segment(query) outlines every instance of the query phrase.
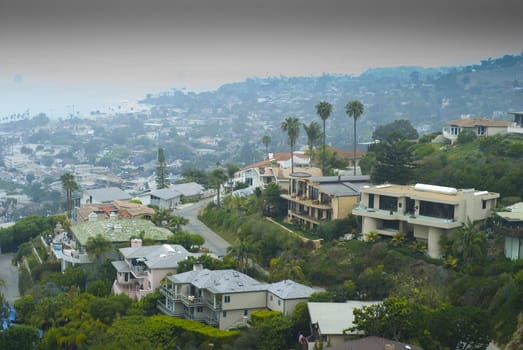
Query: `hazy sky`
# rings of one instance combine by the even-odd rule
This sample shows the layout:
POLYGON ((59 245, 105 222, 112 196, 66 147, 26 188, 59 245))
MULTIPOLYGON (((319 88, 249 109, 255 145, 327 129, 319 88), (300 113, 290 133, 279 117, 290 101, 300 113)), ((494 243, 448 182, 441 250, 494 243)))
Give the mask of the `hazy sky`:
POLYGON ((241 81, 247 77, 311 75, 326 73, 358 74, 370 67, 409 65, 432 66, 474 64, 485 58, 523 52, 523 3, 519 0, 320 0, 314 1, 278 0, 0 0, 0 118, 4 113, 23 112, 27 107, 36 114, 38 108, 47 113, 75 104, 88 108, 104 101, 143 97, 148 92, 156 92, 174 87, 192 90, 213 89, 226 82, 241 81))

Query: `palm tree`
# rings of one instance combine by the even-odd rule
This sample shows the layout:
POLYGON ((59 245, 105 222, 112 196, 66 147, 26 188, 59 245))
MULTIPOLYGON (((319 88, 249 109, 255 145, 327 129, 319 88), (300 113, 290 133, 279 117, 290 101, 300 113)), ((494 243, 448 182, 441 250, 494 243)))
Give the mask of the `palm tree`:
POLYGON ((321 101, 320 103, 315 106, 317 114, 318 114, 323 122, 323 144, 322 165, 322 172, 325 176, 325 157, 326 137, 325 128, 326 120, 329 118, 332 111, 332 105, 329 103, 325 101, 321 101))
POLYGON ((346 104, 346 113, 348 117, 353 119, 354 123, 354 136, 353 159, 354 175, 356 175, 356 145, 357 141, 356 124, 357 121, 363 113, 364 112, 364 108, 363 104, 359 101, 358 100, 354 100, 346 104))
POLYGON ((97 234, 97 235, 88 239, 86 245, 87 252, 89 256, 95 258, 97 264, 100 265, 102 261, 101 260, 103 256, 107 253, 112 250, 112 242, 108 239, 106 239, 102 234, 97 234))
POLYGON ((264 135, 262 138, 262 142, 265 146, 266 151, 266 155, 267 159, 269 159, 268 148, 268 147, 272 140, 270 136, 268 135, 264 135))
POLYGON ((312 121, 309 125, 303 124, 303 127, 307 135, 307 142, 311 159, 312 162, 313 156, 313 150, 314 146, 317 146, 322 137, 321 127, 319 123, 315 121, 312 121))
POLYGON ((63 188, 66 193, 66 210, 68 214, 69 217, 71 217, 72 205, 72 193, 80 188, 79 187, 79 186, 75 180, 75 178, 73 174, 69 172, 65 172, 60 178, 62 185, 63 188))
POLYGON ((301 123, 298 118, 294 117, 287 117, 281 124, 281 130, 287 133, 289 145, 291 146, 291 173, 294 173, 293 155, 296 142, 299 136, 300 128, 301 123))
POLYGON ((223 168, 216 168, 212 170, 212 171, 209 175, 209 183, 217 192, 217 206, 220 207, 220 189, 223 183, 227 180, 227 176, 224 171, 223 168))
POLYGON ((233 191, 234 177, 235 173, 239 171, 241 169, 236 165, 231 163, 227 163, 226 166, 226 171, 228 186, 231 193, 233 191))

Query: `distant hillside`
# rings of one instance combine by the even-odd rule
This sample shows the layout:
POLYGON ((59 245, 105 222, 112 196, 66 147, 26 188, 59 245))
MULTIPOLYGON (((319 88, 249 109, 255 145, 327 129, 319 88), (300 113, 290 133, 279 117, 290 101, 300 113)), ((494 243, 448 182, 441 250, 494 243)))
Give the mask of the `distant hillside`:
POLYGON ((327 132, 333 145, 345 145, 350 128, 344 107, 347 102, 354 99, 362 100, 367 110, 359 122, 361 140, 369 138, 376 126, 398 119, 408 119, 422 133, 441 129, 446 120, 459 118, 463 113, 499 119, 508 119, 507 111, 523 110, 523 54, 515 56, 509 55, 499 58, 482 60, 479 65, 433 68, 411 67, 383 68, 370 69, 359 76, 341 75, 326 75, 311 77, 289 77, 253 78, 238 83, 226 84, 215 91, 195 93, 178 90, 157 95, 149 95, 141 102, 153 105, 159 110, 170 110, 187 117, 196 116, 203 118, 230 116, 242 119, 255 116, 257 120, 266 121, 276 126, 286 116, 294 115, 306 122, 317 119, 314 106, 322 99, 333 103, 334 111, 329 120, 327 132))

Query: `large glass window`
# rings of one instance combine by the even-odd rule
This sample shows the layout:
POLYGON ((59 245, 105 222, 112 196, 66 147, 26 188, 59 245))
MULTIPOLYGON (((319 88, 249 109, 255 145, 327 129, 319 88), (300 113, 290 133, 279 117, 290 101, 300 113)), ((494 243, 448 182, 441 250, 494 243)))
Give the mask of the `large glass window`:
POLYGON ((399 220, 383 220, 382 223, 382 229, 388 230, 399 231, 400 224, 399 220))
POLYGON ((398 198, 396 197, 386 196, 380 195, 379 200, 379 209, 381 210, 392 211, 396 211, 397 209, 398 198))
POLYGON ((420 215, 425 216, 444 219, 454 219, 454 205, 448 204, 437 203, 425 201, 420 201, 420 206, 419 211, 420 215))

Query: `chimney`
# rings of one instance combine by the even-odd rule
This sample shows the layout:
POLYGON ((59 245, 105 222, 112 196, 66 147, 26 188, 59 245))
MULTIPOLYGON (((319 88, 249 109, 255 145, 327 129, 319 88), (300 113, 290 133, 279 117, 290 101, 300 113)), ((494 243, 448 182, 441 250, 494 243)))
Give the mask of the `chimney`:
POLYGON ((142 246, 142 240, 137 238, 133 239, 131 239, 131 248, 140 247, 142 246))
POLYGON ((199 262, 197 262, 193 264, 193 271, 202 271, 203 269, 203 264, 199 262))

